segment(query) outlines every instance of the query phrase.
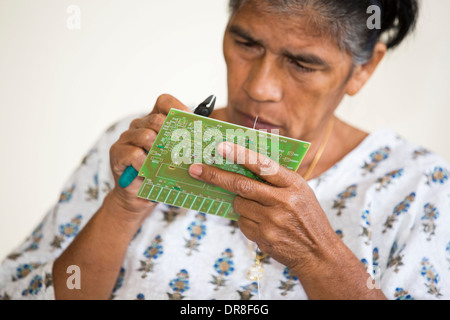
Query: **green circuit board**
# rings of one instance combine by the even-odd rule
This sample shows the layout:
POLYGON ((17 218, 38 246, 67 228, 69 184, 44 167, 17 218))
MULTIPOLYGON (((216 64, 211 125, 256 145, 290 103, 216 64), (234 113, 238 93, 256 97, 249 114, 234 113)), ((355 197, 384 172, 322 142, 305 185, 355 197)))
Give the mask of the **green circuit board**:
POLYGON ((189 166, 194 163, 205 163, 264 182, 263 178, 246 169, 240 164, 229 161, 216 152, 217 145, 223 141, 230 141, 267 156, 289 169, 296 171, 299 167, 310 146, 310 143, 281 136, 261 130, 256 130, 175 109, 171 109, 138 175, 145 178, 138 193, 138 197, 174 206, 219 216, 233 220, 237 220, 239 216, 234 210, 232 204, 235 194, 213 185, 207 184, 191 177, 188 172, 189 166))

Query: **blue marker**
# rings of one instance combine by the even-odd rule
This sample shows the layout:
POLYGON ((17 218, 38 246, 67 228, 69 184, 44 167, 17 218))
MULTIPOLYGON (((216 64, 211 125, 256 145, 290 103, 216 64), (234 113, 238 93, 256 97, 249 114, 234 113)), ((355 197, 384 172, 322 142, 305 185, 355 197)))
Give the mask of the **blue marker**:
MULTIPOLYGON (((214 109, 216 98, 214 95, 211 95, 203 102, 195 108, 194 113, 202 116, 209 117, 214 109)), ((132 166, 128 166, 125 170, 121 176, 119 180, 119 186, 123 188, 127 188, 133 181, 137 177, 138 173, 132 166)))

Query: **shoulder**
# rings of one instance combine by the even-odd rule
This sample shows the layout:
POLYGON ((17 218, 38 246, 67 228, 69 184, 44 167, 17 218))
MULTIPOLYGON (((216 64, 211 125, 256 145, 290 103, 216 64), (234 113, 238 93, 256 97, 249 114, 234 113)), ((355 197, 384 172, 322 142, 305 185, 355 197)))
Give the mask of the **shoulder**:
POLYGON ((385 128, 374 133, 369 137, 370 141, 367 154, 361 154, 362 159, 360 159, 362 173, 361 178, 362 183, 366 183, 367 188, 364 196, 371 204, 373 209, 377 208, 382 217, 389 213, 389 219, 394 220, 407 213, 413 220, 420 219, 427 210, 432 207, 441 211, 447 211, 450 206, 450 182, 449 178, 450 166, 443 157, 402 137, 391 130, 385 128))
POLYGON ((334 196, 333 200, 340 199, 351 189, 352 195, 346 202, 352 199, 360 205, 372 206, 376 205, 382 213, 392 211, 392 207, 405 200, 414 198, 416 203, 424 201, 435 201, 444 204, 450 200, 450 184, 449 177, 450 167, 447 161, 440 156, 400 136, 390 129, 383 128, 370 134, 362 143, 331 169, 316 180, 312 181, 311 185, 320 199, 326 200, 334 196))
POLYGON ((387 154, 386 169, 390 169, 397 168, 402 170, 402 174, 406 175, 417 181, 418 184, 422 184, 430 186, 435 185, 450 185, 448 182, 450 166, 444 158, 437 154, 421 146, 410 141, 399 135, 390 129, 385 128, 373 134, 378 139, 380 144, 385 144, 387 154))
POLYGON ((423 180, 424 183, 438 183, 442 184, 448 180, 450 166, 444 158, 433 152, 404 138, 391 129, 387 128, 382 128, 369 135, 366 139, 355 151, 355 160, 361 162, 362 175, 373 176, 378 176, 383 173, 398 176, 406 175, 417 180, 423 180))
POLYGON ((391 182, 404 182, 410 185, 415 184, 437 183, 444 184, 448 179, 450 167, 447 161, 440 156, 404 138, 389 128, 381 128, 368 135, 362 142, 331 169, 320 177, 312 185, 323 183, 328 181, 331 186, 341 187, 352 184, 363 185, 367 188, 376 185, 378 189, 386 187, 392 187, 391 182))

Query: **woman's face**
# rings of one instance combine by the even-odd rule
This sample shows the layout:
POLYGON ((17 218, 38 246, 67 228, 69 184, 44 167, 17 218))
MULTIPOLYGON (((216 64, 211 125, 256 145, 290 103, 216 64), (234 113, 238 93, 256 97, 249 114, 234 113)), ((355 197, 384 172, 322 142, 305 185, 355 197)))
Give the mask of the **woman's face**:
POLYGON ((349 54, 341 52, 336 43, 325 35, 321 36, 307 25, 305 18, 269 13, 264 10, 264 5, 250 1, 231 17, 224 36, 224 54, 227 65, 228 77, 228 95, 227 118, 235 123, 252 128, 257 115, 258 117, 256 129, 278 129, 281 135, 311 141, 323 130, 334 111, 346 93, 348 80, 352 77, 352 60, 349 54))

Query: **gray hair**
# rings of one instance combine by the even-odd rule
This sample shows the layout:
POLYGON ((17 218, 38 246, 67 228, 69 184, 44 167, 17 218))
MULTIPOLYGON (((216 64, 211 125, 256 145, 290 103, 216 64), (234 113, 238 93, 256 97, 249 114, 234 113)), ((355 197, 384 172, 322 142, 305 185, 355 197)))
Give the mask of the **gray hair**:
MULTIPOLYGON (((308 22, 322 35, 326 35, 331 39, 335 39, 339 48, 351 54, 355 64, 362 64, 371 59, 375 45, 379 41, 384 41, 389 49, 398 46, 409 33, 414 29, 418 15, 418 0, 257 0, 258 4, 264 3, 264 9, 271 13, 278 14, 300 15, 308 18, 308 22), (367 12, 368 8, 375 5, 381 9, 381 28, 375 28, 371 29, 367 27, 367 21, 370 16, 367 12)), ((231 14, 235 14, 243 5, 256 0, 230 0, 229 5, 231 14)))

